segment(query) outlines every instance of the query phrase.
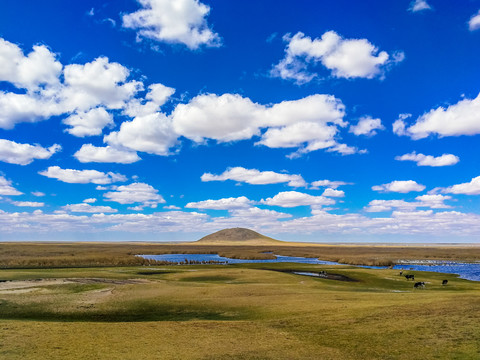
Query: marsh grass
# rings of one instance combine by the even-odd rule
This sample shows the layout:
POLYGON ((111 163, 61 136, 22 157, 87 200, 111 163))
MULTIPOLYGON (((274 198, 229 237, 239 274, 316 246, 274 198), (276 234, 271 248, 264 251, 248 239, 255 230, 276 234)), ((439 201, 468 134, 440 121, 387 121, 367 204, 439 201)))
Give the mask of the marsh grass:
POLYGON ((324 260, 356 265, 385 266, 392 265, 399 260, 410 259, 478 261, 480 257, 480 246, 463 247, 429 246, 424 247, 376 246, 353 246, 286 243, 280 246, 230 246, 183 244, 127 243, 0 243, 0 268, 69 268, 73 267, 130 266, 168 265, 168 263, 145 259, 134 255, 143 254, 170 254, 174 253, 195 254, 217 254, 225 257, 247 259, 273 259, 277 255, 318 258, 324 260))

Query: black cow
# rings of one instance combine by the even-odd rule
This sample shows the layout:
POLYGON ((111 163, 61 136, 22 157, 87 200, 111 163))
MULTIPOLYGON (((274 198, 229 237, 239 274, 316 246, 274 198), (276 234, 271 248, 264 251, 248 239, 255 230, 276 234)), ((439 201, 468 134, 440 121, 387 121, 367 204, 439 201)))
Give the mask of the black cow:
POLYGON ((417 282, 414 284, 414 288, 425 288, 425 282, 417 282))
POLYGON ((447 285, 448 284, 448 280, 443 280, 442 283, 442 285, 447 285))
POLYGON ((410 280, 415 280, 414 275, 412 274, 409 274, 405 275, 405 278, 408 280, 412 279, 410 280))
POLYGON ((403 271, 400 271, 399 273, 400 277, 403 273, 403 271))

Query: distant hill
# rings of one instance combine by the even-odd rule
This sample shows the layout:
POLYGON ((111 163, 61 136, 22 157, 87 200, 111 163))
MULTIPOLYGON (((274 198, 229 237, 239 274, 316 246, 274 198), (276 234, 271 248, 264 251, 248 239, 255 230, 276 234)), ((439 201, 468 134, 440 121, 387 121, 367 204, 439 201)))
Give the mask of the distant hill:
POLYGON ((215 245, 278 245, 282 243, 282 241, 276 240, 249 229, 243 228, 232 228, 228 229, 221 230, 206 236, 195 242, 196 244, 215 245))

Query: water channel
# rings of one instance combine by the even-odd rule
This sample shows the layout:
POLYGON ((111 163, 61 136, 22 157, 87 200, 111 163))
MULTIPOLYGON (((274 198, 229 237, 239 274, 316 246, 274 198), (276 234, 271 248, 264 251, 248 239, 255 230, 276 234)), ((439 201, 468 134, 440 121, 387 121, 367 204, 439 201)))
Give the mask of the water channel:
MULTIPOLYGON (((320 260, 316 258, 295 257, 276 255, 276 259, 253 260, 245 259, 236 259, 219 256, 218 254, 165 254, 161 255, 137 255, 147 259, 176 263, 210 263, 229 264, 252 263, 284 263, 288 262, 293 263, 311 264, 332 265, 347 265, 340 263, 320 260)), ((415 261, 404 261, 394 266, 394 269, 402 270, 427 271, 443 273, 458 274, 461 278, 476 281, 480 281, 480 263, 463 263, 447 261, 435 261, 431 260, 427 261, 421 260, 415 261)), ((376 268, 380 269, 386 267, 364 266, 358 266, 368 268, 376 268)))

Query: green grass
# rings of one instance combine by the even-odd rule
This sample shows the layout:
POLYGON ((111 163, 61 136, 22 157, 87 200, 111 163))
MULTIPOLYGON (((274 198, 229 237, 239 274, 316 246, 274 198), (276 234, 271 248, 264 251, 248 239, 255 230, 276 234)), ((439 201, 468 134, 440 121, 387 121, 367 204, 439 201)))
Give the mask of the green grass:
POLYGON ((455 276, 428 272, 414 272, 416 280, 427 282, 426 290, 413 289, 413 281, 408 281, 395 270, 376 270, 350 267, 279 263, 275 264, 203 265, 189 266, 0 270, 0 286, 9 286, 11 290, 0 289, 0 358, 15 359, 303 359, 480 359, 480 283, 460 279, 455 276), (291 270, 317 272, 322 270, 355 279, 354 283, 291 274, 291 270), (440 285, 443 279, 450 280, 447 286, 440 285))

